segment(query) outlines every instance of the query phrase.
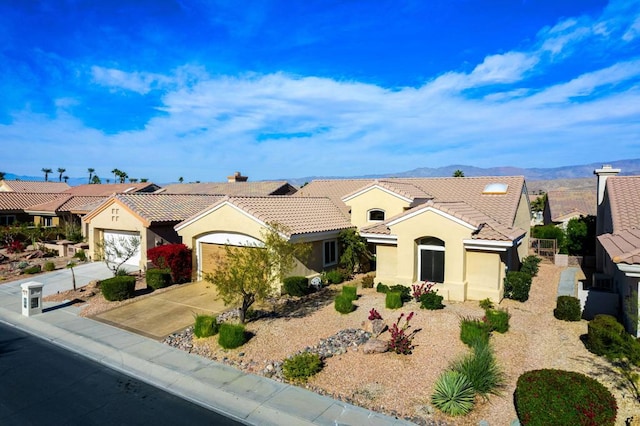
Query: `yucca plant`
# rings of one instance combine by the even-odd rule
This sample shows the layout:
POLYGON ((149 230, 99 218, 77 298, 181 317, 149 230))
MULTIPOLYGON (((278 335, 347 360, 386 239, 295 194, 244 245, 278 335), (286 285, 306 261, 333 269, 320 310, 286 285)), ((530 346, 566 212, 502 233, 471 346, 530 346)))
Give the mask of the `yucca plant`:
POLYGON ((435 388, 431 400, 433 405, 445 413, 453 416, 464 415, 471 411, 473 407, 475 394, 473 385, 469 379, 464 375, 456 371, 444 371, 435 383, 435 388))
POLYGON ((476 340, 472 346, 473 352, 453 362, 450 367, 454 371, 458 372, 466 376, 472 384, 475 393, 486 399, 491 394, 499 394, 500 389, 504 383, 504 375, 498 366, 494 355, 488 342, 481 340, 476 340))

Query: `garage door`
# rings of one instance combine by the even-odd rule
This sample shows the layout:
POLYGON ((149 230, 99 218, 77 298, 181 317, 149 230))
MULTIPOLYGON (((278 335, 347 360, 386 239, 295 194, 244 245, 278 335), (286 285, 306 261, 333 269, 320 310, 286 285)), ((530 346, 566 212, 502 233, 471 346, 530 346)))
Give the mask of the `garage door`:
MULTIPOLYGON (((136 240, 140 242, 140 235, 136 232, 131 232, 111 230, 104 230, 104 236, 105 244, 107 249, 112 248, 116 248, 110 251, 109 256, 112 262, 119 263, 123 260, 122 254, 126 252, 125 248, 130 240, 136 240)), ((134 255, 125 262, 126 265, 130 265, 138 267, 141 259, 140 250, 140 243, 138 247, 134 255)))
POLYGON ((198 274, 198 279, 202 279, 206 273, 212 273, 217 269, 217 265, 226 257, 226 251, 225 246, 229 245, 237 247, 249 247, 262 246, 262 242, 248 235, 225 233, 213 233, 201 237, 196 240, 197 248, 197 256, 198 262, 197 266, 198 274))

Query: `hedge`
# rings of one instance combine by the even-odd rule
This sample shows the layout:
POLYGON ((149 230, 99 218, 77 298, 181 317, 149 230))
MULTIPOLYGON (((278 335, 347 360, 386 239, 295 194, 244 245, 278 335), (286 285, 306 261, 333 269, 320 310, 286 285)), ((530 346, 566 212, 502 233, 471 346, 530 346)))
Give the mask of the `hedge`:
POLYGON ((146 271, 146 280, 147 286, 155 290, 166 287, 172 284, 171 277, 171 273, 168 268, 162 269, 153 268, 146 271))
POLYGON ((132 276, 118 276, 100 281, 100 286, 102 294, 107 301, 121 301, 133 297, 135 293, 136 278, 132 276))

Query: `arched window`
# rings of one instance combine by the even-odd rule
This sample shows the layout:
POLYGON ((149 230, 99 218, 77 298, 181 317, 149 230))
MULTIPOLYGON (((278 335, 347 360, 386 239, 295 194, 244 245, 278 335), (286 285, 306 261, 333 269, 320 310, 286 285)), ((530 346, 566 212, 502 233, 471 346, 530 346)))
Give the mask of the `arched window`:
POLYGON ((444 283, 445 242, 435 237, 426 237, 418 240, 418 276, 420 281, 430 281, 440 283, 444 283))
POLYGON ((384 221, 385 219, 385 214, 384 210, 377 209, 373 209, 368 212, 368 220, 371 221, 384 221))

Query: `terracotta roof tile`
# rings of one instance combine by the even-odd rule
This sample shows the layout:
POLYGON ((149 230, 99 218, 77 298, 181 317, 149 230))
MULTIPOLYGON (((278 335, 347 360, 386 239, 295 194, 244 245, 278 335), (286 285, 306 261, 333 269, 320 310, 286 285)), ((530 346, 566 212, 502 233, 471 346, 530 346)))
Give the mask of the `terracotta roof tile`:
POLYGON ((151 192, 156 191, 160 187, 152 183, 147 182, 145 183, 135 183, 113 184, 88 184, 76 186, 70 188, 63 192, 76 196, 104 196, 108 197, 116 193, 122 193, 151 192))
POLYGON ((51 193, 62 192, 71 188, 67 183, 63 182, 28 181, 14 180, 4 180, 0 182, 0 187, 2 183, 11 190, 10 191, 16 192, 39 193, 51 193))
POLYGON ((243 196, 290 195, 288 194, 295 192, 295 188, 285 181, 259 181, 255 182, 225 182, 203 183, 188 183, 167 185, 156 192, 158 193, 173 194, 207 194, 218 195, 243 196))
POLYGON ((65 197, 62 193, 38 193, 16 192, 0 192, 0 211, 23 211, 30 206, 37 203, 43 203, 65 197))
POLYGON ((169 222, 180 222, 190 217, 203 210, 217 201, 223 198, 223 196, 215 195, 162 194, 136 193, 130 194, 117 194, 113 197, 139 215, 150 223, 169 222))
POLYGON ((640 176, 612 176, 607 179, 606 186, 607 195, 609 200, 613 225, 613 232, 618 233, 624 230, 635 228, 640 228, 640 176))
POLYGON ((550 215, 552 222, 560 222, 568 217, 576 215, 589 216, 595 216, 597 207, 597 193, 595 189, 591 190, 555 190, 547 192, 547 200, 549 207, 550 215))
POLYGON ((616 233, 599 235, 598 239, 614 263, 636 264, 640 264, 640 229, 632 228, 616 233))
POLYGON ((43 203, 29 206, 25 211, 30 212, 43 212, 52 213, 63 212, 82 211, 79 207, 91 203, 100 202, 105 200, 109 197, 91 196, 75 196, 68 194, 62 193, 60 197, 50 201, 43 203))

